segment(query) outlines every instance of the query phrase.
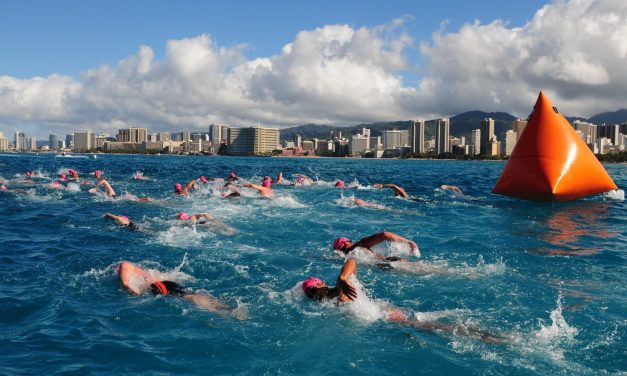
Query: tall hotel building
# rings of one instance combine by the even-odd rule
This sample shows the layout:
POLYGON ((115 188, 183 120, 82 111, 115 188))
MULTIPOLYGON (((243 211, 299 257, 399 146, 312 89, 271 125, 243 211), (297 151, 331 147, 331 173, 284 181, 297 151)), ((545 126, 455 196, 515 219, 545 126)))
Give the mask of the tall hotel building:
POLYGON ((120 142, 141 143, 147 141, 148 132, 146 128, 130 128, 126 129, 118 129, 117 141, 120 142))
POLYGON ((479 129, 475 129, 471 131, 471 138, 470 142, 472 147, 471 151, 471 155, 479 155, 481 150, 481 130, 479 129))
POLYGON ((425 141, 424 137, 425 125, 425 120, 418 120, 416 121, 412 121, 410 127, 410 144, 412 153, 416 153, 425 154, 425 141))
POLYGON ((436 120, 436 138, 435 140, 436 152, 438 155, 450 152, 450 122, 448 118, 444 118, 436 120))
POLYGON ((517 119, 513 121, 513 131, 517 133, 516 134, 517 140, 519 140, 525 127, 527 124, 527 120, 517 119))
POLYGON ((209 127, 209 135, 210 141, 214 144, 219 144, 223 142, 227 142, 229 126, 224 124, 211 124, 209 127))
POLYGON ((280 133, 278 128, 263 128, 258 126, 247 128, 228 128, 227 136, 227 141, 229 154, 238 155, 259 155, 268 154, 279 147, 280 141, 280 133))
POLYGON ((81 152, 90 151, 88 150, 96 148, 96 142, 94 133, 90 131, 84 132, 74 132, 73 137, 74 142, 74 146, 73 150, 81 152))
POLYGON ((481 145, 480 154, 487 155, 493 155, 493 151, 491 145, 491 141, 494 136, 494 120, 491 118, 487 118, 481 121, 481 145))
POLYGON ((0 151, 7 151, 8 149, 8 138, 4 136, 3 132, 0 132, 0 151))
POLYGON ((15 150, 18 151, 24 151, 28 150, 27 138, 26 137, 25 133, 21 132, 16 132, 15 135, 15 150))

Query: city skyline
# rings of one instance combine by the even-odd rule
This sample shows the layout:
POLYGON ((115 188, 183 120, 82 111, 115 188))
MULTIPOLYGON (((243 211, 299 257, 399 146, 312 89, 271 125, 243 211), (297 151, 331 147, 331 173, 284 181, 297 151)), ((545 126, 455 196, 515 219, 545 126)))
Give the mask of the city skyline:
POLYGON ((47 133, 63 133, 88 127, 111 133, 119 127, 150 127, 157 131, 205 128, 209 123, 250 124, 281 128, 310 123, 340 126, 398 119, 441 118, 469 110, 497 111, 506 110, 523 119, 540 90, 544 90, 564 114, 586 117, 594 113, 619 110, 627 101, 627 83, 623 41, 627 39, 627 8, 617 0, 537 1, 508 5, 486 0, 471 4, 450 2, 327 3, 297 6, 283 2, 265 5, 246 4, 258 12, 245 16, 229 5, 189 4, 173 7, 160 2, 128 4, 117 2, 96 5, 97 13, 76 2, 57 4, 10 3, 3 6, 1 42, 9 53, 0 64, 0 130, 8 134, 17 128, 43 139, 47 133), (26 27, 39 37, 9 31, 26 27), (578 38, 563 38, 576 32, 578 38))

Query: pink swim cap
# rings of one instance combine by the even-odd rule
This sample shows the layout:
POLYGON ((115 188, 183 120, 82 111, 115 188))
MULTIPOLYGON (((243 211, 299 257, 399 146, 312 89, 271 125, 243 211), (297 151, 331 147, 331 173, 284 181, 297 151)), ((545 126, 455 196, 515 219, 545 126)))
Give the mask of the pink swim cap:
POLYGON ((180 191, 182 190, 182 185, 180 183, 176 183, 174 186, 175 190, 180 191))
POLYGON ((66 175, 62 173, 61 172, 60 177, 61 179, 65 181, 66 179, 66 175))
POLYGON ((200 176, 200 181, 204 184, 208 183, 207 182, 207 180, 205 176, 200 176))
POLYGON ((59 187, 60 185, 61 184, 57 181, 53 181, 52 184, 53 187, 59 187))
POLYGON ((322 282, 323 281, 318 278, 314 277, 310 277, 302 283, 302 287, 305 292, 313 287, 317 284, 322 282))
POLYGON ((179 214, 178 212, 178 216, 177 214, 179 220, 188 220, 190 217, 190 215, 185 212, 180 212, 179 214))
POLYGON ((347 242, 351 242, 349 241, 351 240, 345 237, 341 237, 336 239, 333 241, 333 246, 334 250, 342 250, 345 246, 347 242))
POLYGON ((102 176, 102 171, 100 170, 95 170, 94 175, 96 178, 100 178, 101 174, 102 176))
POLYGON ((342 188, 346 185, 345 184, 342 180, 338 180, 335 185, 335 187, 342 188))
POLYGON ((232 177, 236 177, 236 176, 234 172, 235 171, 231 171, 229 175, 229 177, 234 178, 232 177))
POLYGON ((271 181, 269 180, 265 180, 262 182, 262 186, 266 188, 270 188, 271 186, 271 181))

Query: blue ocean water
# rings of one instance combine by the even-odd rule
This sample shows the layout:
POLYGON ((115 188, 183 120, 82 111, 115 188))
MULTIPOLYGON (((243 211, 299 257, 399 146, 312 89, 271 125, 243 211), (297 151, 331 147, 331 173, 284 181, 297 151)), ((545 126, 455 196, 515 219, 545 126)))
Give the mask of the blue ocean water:
MULTIPOLYGON (((418 374, 599 375, 627 373, 627 263, 627 203, 599 195, 563 205, 519 201, 489 193, 505 163, 490 161, 373 160, 99 155, 95 160, 86 156, 0 155, 0 175, 16 193, 0 192, 0 374, 97 374, 140 373, 163 374, 418 374), (332 250, 331 241, 340 235, 355 239, 384 230, 391 231, 417 242, 422 255, 387 271, 358 256, 359 301, 340 305, 310 301, 304 297, 298 283, 316 275, 333 285, 344 259, 332 250), (161 272, 194 292, 208 292, 249 317, 243 321, 204 311, 181 299, 147 294, 132 296, 120 286, 115 267, 123 260, 161 272), (221 182, 202 186, 189 197, 172 196, 172 184, 201 176, 226 177, 231 169, 247 180, 259 183, 264 175, 304 173, 319 182, 311 186, 274 185, 275 199, 260 199, 253 193, 231 200, 220 197, 221 182), (97 168, 103 171, 121 198, 113 199, 88 193, 88 184, 64 191, 47 188, 52 179, 72 167, 85 179, 97 168), (456 333, 422 331, 383 319, 391 305, 419 320, 434 320, 455 325, 456 333), (180 211, 212 213, 235 232, 209 226, 187 227, 175 218, 180 211), (403 187, 419 201, 395 199, 390 190, 372 189, 375 182, 393 182, 403 187), (475 327, 502 335, 503 344, 488 344, 463 334, 475 327), (130 231, 102 218, 106 212, 127 215, 140 226, 140 231, 130 231), (465 191, 460 198, 438 188, 443 184, 457 185, 465 191), (344 179, 350 188, 343 190, 332 188, 337 179, 344 179), (375 207, 354 206, 353 198, 368 200, 375 207), (153 203, 135 202, 134 196, 151 196, 153 203), (137 171, 154 180, 143 181, 132 178, 137 171), (23 179, 26 170, 35 170, 35 179, 23 179)), ((608 163, 606 169, 620 188, 627 187, 627 166, 608 163)), ((395 244, 380 247, 380 252, 403 253, 395 244)))

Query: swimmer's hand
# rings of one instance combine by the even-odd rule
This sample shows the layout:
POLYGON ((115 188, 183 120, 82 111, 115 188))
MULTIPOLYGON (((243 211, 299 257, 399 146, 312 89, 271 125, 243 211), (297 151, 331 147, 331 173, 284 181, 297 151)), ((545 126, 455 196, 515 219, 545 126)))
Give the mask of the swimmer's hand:
POLYGON ((88 192, 94 194, 92 193, 96 193, 96 188, 92 188, 88 190, 88 192))
POLYGON ((383 186, 382 184, 378 183, 374 184, 373 187, 377 189, 381 189, 383 186))
POLYGON ((336 282, 336 286, 340 292, 344 294, 349 300, 353 300, 357 298, 357 292, 355 288, 346 280, 340 277, 339 277, 336 282))
POLYGON ((412 241, 409 242, 410 249, 413 255, 418 256, 420 256, 420 252, 418 247, 416 243, 412 241))

